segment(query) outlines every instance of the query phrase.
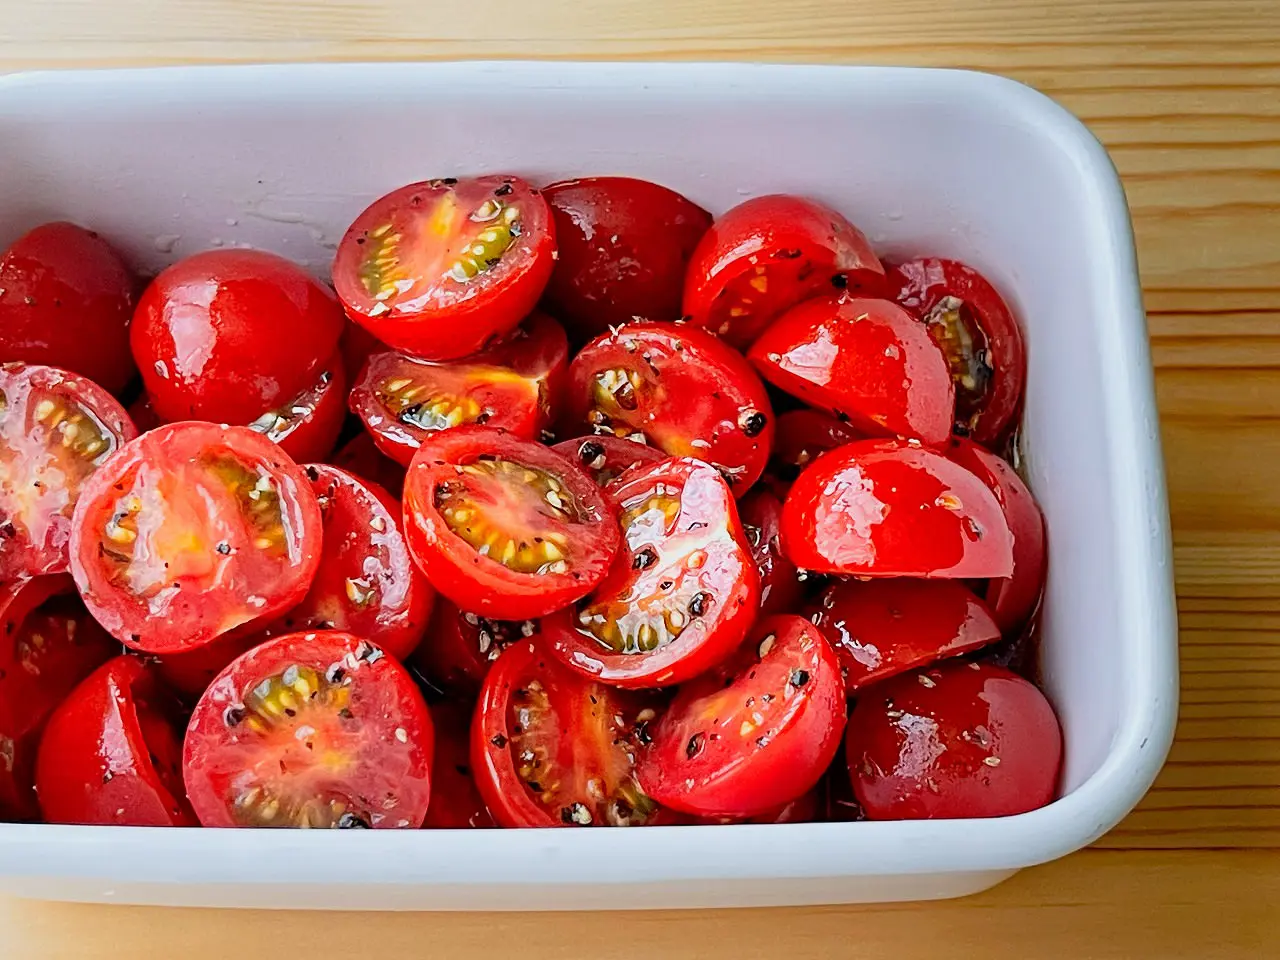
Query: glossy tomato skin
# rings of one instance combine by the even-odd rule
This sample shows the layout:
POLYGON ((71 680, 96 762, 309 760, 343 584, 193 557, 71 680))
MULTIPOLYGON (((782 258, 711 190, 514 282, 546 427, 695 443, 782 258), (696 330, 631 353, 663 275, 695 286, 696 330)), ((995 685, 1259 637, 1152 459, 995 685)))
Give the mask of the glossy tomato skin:
POLYGON ((164 421, 205 420, 217 423, 248 424, 312 386, 335 351, 344 325, 341 309, 331 292, 298 266, 272 253, 225 249, 196 254, 162 271, 145 291, 137 307, 130 330, 132 349, 154 410, 164 421))
POLYGON ((570 365, 566 429, 642 440, 671 456, 696 457, 720 469, 736 493, 745 492, 761 475, 771 450, 774 432, 772 407, 761 380, 740 355, 713 336, 685 324, 636 323, 599 337, 584 347, 570 365))
POLYGON ((399 498, 404 486, 405 470, 403 466, 380 452, 369 432, 361 431, 337 451, 331 462, 339 468, 377 484, 399 498))
POLYGON ((461 609, 442 597, 435 605, 427 633, 412 655, 412 661, 422 672, 430 683, 446 693, 466 699, 474 699, 493 663, 508 646, 534 636, 540 630, 538 621, 530 619, 518 621, 492 620, 461 609))
POLYGON ((782 552, 780 535, 782 502, 774 492, 763 486, 749 492, 738 505, 746 539, 756 563, 760 581, 760 616, 798 612, 804 591, 795 566, 782 552))
POLYGON ((431 710, 436 737, 432 768, 430 804, 422 827, 429 829, 491 828, 496 825, 479 792, 472 772, 470 752, 470 732, 472 711, 467 705, 452 701, 444 701, 433 706, 431 710))
POLYGON ((934 447, 943 444, 951 434, 955 405, 954 390, 946 359, 925 328, 901 307, 889 301, 832 295, 812 298, 780 315, 753 344, 749 357, 761 375, 775 385, 810 404, 851 420, 863 434, 914 437, 934 447))
POLYGON ((248 425, 277 444, 296 462, 300 463, 325 459, 332 453, 345 419, 346 380, 341 357, 335 353, 323 366, 315 382, 301 393, 290 398, 278 408, 266 412, 248 425))
POLYGON ((864 235, 842 215, 814 201, 784 194, 750 199, 717 218, 690 258, 683 296, 683 312, 692 324, 709 330, 740 349, 745 349, 784 311, 818 293, 847 289, 878 297, 884 285, 884 271, 864 235))
POLYGON ((637 320, 672 321, 679 320, 685 271, 689 258, 712 222, 710 214, 680 194, 658 184, 634 178, 609 176, 567 180, 550 185, 543 191, 555 221, 558 258, 544 297, 550 308, 567 323, 580 343, 617 326, 637 320))
POLYGON ((682 687, 652 731, 652 743, 640 759, 637 776, 645 792, 675 810, 701 816, 754 817, 792 801, 815 787, 838 751, 845 722, 845 697, 837 657, 820 632, 801 617, 786 615, 761 620, 739 651, 726 662, 682 687))
POLYGON ((97 234, 66 222, 53 222, 28 232, 0 255, 0 362, 19 361, 68 369, 96 383, 109 393, 120 394, 136 371, 129 348, 128 325, 133 312, 135 279, 114 249, 97 234))
POLYGON ((787 484, 793 482, 801 470, 820 454, 858 439, 865 439, 865 435, 830 414, 810 409, 790 410, 777 417, 774 447, 770 462, 770 471, 787 484))
POLYGON ((180 765, 181 743, 171 698, 151 669, 139 658, 122 656, 111 659, 84 680, 51 716, 41 741, 36 774, 37 787, 43 818, 52 823, 147 826, 192 826, 197 824, 183 793, 180 765))
POLYGON ((975 475, 944 457, 911 441, 866 440, 848 444, 821 456, 802 472, 788 494, 782 517, 783 552, 801 569, 854 576, 966 578, 1005 577, 1012 572, 1012 540, 1007 522, 993 494, 975 475))
POLYGON ((637 465, 655 463, 666 458, 666 454, 662 451, 642 443, 606 434, 580 437, 553 444, 552 449, 575 461, 592 474, 598 484, 604 487, 623 472, 637 465))
POLYGON ((992 665, 954 660, 895 677, 868 690, 858 701, 849 722, 846 745, 854 791, 870 820, 977 818, 1006 816, 1033 810, 1054 800, 1062 753, 1062 733, 1051 705, 1033 684, 1007 670, 992 665))
POLYGON ((409 184, 377 200, 355 220, 340 243, 333 269, 334 286, 350 317, 392 348, 426 360, 452 360, 475 353, 516 327, 536 306, 554 267, 555 231, 549 207, 540 192, 518 177, 497 175, 458 180, 448 178, 409 184))

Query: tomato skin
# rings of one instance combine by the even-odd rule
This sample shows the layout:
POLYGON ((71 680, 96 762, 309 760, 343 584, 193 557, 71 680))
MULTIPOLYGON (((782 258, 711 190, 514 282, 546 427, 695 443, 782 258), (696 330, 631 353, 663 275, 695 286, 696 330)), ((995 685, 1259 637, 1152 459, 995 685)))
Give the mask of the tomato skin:
POLYGON ((912 441, 867 440, 848 444, 822 455, 803 471, 789 492, 782 515, 782 550, 799 569, 856 576, 966 578, 1005 577, 1012 572, 1012 537, 998 502, 984 484, 969 471, 912 441))
POLYGON ((471 770, 470 746, 471 708, 454 701, 444 701, 433 706, 431 711, 436 735, 432 771, 432 786, 430 804, 422 828, 429 829, 491 828, 497 826, 481 797, 471 770))
POLYGON ((114 395, 121 393, 136 371, 129 348, 128 325, 133 312, 135 279, 114 249, 97 234, 66 222, 53 222, 32 229, 0 255, 0 362, 19 361, 68 369, 92 381, 114 395))
POLYGON ((164 421, 205 420, 216 423, 247 424, 312 386, 337 348, 344 323, 341 309, 331 292, 294 263, 276 255, 260 251, 227 249, 198 253, 162 271, 142 294, 130 330, 132 350, 154 410, 164 421))
POLYGON ((404 486, 405 470, 403 466, 381 453, 370 434, 362 431, 336 452, 331 461, 334 465, 366 480, 372 481, 397 497, 402 493, 404 486))
POLYGON ((801 617, 785 615, 763 619, 753 630, 749 639, 729 660, 683 686, 652 731, 652 744, 638 762, 638 780, 647 794, 672 809, 700 816, 754 817, 775 809, 814 789, 838 751, 845 723, 845 696, 837 656, 820 632, 801 617))
POLYGON ((865 434, 915 437, 932 446, 943 445, 951 433, 955 407, 954 389, 946 359, 925 328, 906 311, 890 301, 832 295, 813 298, 785 312, 757 339, 748 356, 762 376, 779 388, 829 412, 851 418, 859 430, 865 434))
POLYGON ((1035 685, 1003 668, 976 662, 948 661, 898 676, 872 688, 860 697, 849 722, 846 745, 853 786, 858 800, 871 820, 977 818, 1005 816, 1026 812, 1054 800, 1062 753, 1062 734, 1052 707, 1035 685))
POLYGON ((658 184, 629 177, 591 177, 557 182, 543 190, 555 221, 558 258, 545 294, 545 301, 558 316, 562 316, 580 342, 638 318, 653 321, 674 321, 680 318, 685 267, 698 243, 711 224, 711 215, 680 194, 658 184))
POLYGON ((550 448, 578 463, 592 474, 599 486, 604 487, 614 479, 634 466, 654 463, 666 459, 666 454, 656 448, 630 440, 609 435, 579 437, 557 443, 550 448))
POLYGON ((412 655, 412 661, 432 684, 449 694, 469 699, 476 696, 491 666, 507 646, 522 639, 532 637, 539 629, 538 620, 513 621, 491 620, 463 610, 443 597, 435 605, 427 633, 412 655))
POLYGON ((180 742, 164 690, 149 667, 140 658, 120 656, 105 663, 74 690, 50 718, 41 741, 36 771, 37 790, 44 819, 51 823, 147 826, 191 826, 197 823, 183 794, 179 766, 180 742))
POLYGON ((760 616, 797 612, 804 592, 796 566, 782 553, 780 539, 782 500, 766 487, 758 487, 747 494, 738 505, 746 539, 756 563, 760 579, 760 616))
POLYGON ((717 218, 695 249, 687 269, 682 308, 690 323, 715 333, 739 349, 745 349, 783 312, 813 295, 835 289, 865 290, 871 296, 879 295, 884 286, 884 270, 864 235, 842 215, 809 199, 784 195, 771 195, 750 199, 717 218))
POLYGON ((801 470, 820 454, 848 443, 866 437, 851 426, 826 413, 810 409, 791 410, 777 417, 774 447, 770 462, 770 471, 787 484, 793 482, 801 470))

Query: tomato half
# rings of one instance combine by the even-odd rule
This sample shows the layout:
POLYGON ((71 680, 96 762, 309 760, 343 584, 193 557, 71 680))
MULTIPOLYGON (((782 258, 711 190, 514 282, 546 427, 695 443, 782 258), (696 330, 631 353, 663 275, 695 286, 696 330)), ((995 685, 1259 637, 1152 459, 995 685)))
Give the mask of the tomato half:
POLYGON ((815 787, 838 750, 845 721, 844 688, 836 655, 817 628, 798 616, 778 616, 761 620, 740 650, 731 659, 682 687, 652 731, 652 744, 641 758, 636 775, 647 794, 673 809, 702 816, 755 816, 790 802, 815 787))
POLYGON ((717 218, 692 255, 686 276, 682 310, 692 324, 707 329, 740 349, 749 346, 779 314, 813 295, 834 289, 866 290, 872 296, 878 295, 884 284, 884 270, 861 231, 840 214, 811 200, 781 194, 750 199, 717 218))
POLYGON ((569 324, 579 342, 636 319, 671 322, 680 318, 685 268, 694 249, 711 224, 711 215, 677 192, 651 182, 628 177, 591 177, 558 182, 545 188, 544 195, 554 216, 558 258, 545 294, 546 303, 569 324))
POLYGON ((467 706, 450 700, 433 705, 431 709, 435 732, 435 748, 432 766, 430 804, 422 827, 435 829, 484 828, 496 826, 478 790, 472 771, 470 753, 470 731, 472 712, 467 706))
POLYGON ((797 612, 804 592, 796 567, 782 552, 780 538, 782 502, 769 488, 760 487, 749 492, 738 505, 746 542, 750 547, 760 578, 760 616, 797 612))
POLYGON ((466 426, 438 432, 424 442, 409 468, 404 495, 405 527, 411 555, 434 586, 462 608, 490 618, 516 620, 544 616, 584 596, 604 577, 620 543, 616 512, 587 473, 570 460, 542 445, 518 439, 490 427, 466 426))
POLYGON ((76 687, 50 718, 40 743, 35 780, 44 821, 54 823, 149 826, 193 826, 196 822, 184 794, 181 770, 181 743, 176 705, 151 668, 137 657, 120 656, 106 662, 76 687))
POLYGON ((813 410, 802 409, 785 412, 777 418, 774 447, 769 466, 770 471, 786 483, 793 482, 801 470, 820 454, 865 436, 849 425, 828 414, 813 410))
POLYGON ((306 592, 320 563, 321 514, 307 477, 277 446, 248 428, 187 421, 158 428, 124 446, 85 484, 73 518, 70 548, 72 573, 88 608, 111 634, 135 649, 158 654, 188 651, 254 621, 265 622, 296 605, 306 592))
POLYGON ((442 597, 435 606, 427 633, 412 655, 412 661, 423 673, 430 683, 445 692, 465 698, 474 698, 492 664, 507 647, 523 639, 528 639, 540 631, 539 622, 531 619, 512 621, 489 619, 463 610, 442 597))
POLYGON ((407 671, 380 648, 348 633, 326 631, 284 635, 257 646, 226 667, 201 698, 187 727, 182 764, 186 789, 197 818, 206 827, 412 828, 421 826, 429 805, 434 732, 428 709, 407 671))
POLYGON ((854 790, 869 820, 979 818, 1013 815, 1046 805, 1055 798, 1062 751, 1062 733, 1052 707, 1035 685, 1003 668, 975 662, 949 661, 918 671, 899 675, 869 690, 859 699, 848 724, 846 747, 854 790))
POLYGON ((684 324, 636 323, 591 341, 570 364, 566 423, 598 433, 639 440, 662 450, 668 455, 699 458, 720 469, 736 493, 744 491, 758 479, 768 458, 774 433, 772 408, 762 382, 744 358, 712 336, 684 324))
POLYGON ((782 511, 782 550, 800 569, 857 576, 966 578, 1005 577, 1012 572, 1012 538, 998 501, 978 477, 940 454, 920 447, 918 442, 865 440, 849 444, 822 455, 803 471, 791 489, 782 511))
POLYGON ((345 414, 346 382, 341 359, 336 353, 324 366, 315 383, 277 408, 266 412, 250 423, 249 427, 281 446, 296 463, 325 459, 332 451, 343 425, 345 414))
POLYGON ((664 452, 646 444, 610 435, 604 434, 567 440, 553 445, 552 449, 574 460, 594 477, 598 485, 603 487, 627 470, 637 465, 655 463, 668 457, 664 452))
POLYGON ((350 317, 393 348, 427 360, 451 360, 474 353, 512 329, 535 307, 554 267, 555 233, 550 211, 541 193, 517 177, 496 175, 461 180, 447 178, 409 184, 378 199, 355 219, 340 243, 333 269, 334 286, 350 317))
POLYGON ((81 377, 55 368, 14 362, 0 365, 0 582, 67 570, 73 509, 89 477, 125 442, 136 436, 135 426, 117 401, 98 386, 81 377))
POLYGON ((667 686, 697 675, 724 658, 742 641, 759 608, 759 579, 731 493, 720 474, 698 460, 674 458, 651 465, 634 468, 610 485, 608 492, 619 508, 624 540, 608 576, 582 605, 557 612, 542 622, 548 650, 575 670, 617 686, 637 688, 667 686))
POLYGON ((136 372, 129 347, 128 325, 133 312, 135 279, 115 251, 101 236, 69 223, 55 222, 36 227, 0 254, 0 362, 19 361, 71 370, 114 394, 121 393, 136 372))
POLYGON ((366 480, 372 481, 396 496, 403 493, 405 470, 402 465, 382 454, 369 433, 361 431, 335 454, 331 460, 334 465, 366 480))

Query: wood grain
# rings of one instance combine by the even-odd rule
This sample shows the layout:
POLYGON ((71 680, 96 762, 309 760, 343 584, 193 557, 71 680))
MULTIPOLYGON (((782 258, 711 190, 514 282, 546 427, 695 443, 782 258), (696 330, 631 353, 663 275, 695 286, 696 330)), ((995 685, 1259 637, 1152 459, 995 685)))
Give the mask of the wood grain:
POLYGON ((267 0, 45 0, 39 3, 0 0, 0 69, 249 61, 482 57, 653 58, 889 63, 967 67, 1001 72, 1037 86, 1083 117, 1109 148, 1126 185, 1134 216, 1149 311, 1174 521, 1184 675, 1181 723, 1170 763, 1138 810, 1093 850, 1023 874, 989 894, 954 903, 809 910, 630 915, 361 917, 146 910, 0 902, 0 954, 21 958, 220 957, 272 945, 317 956, 520 954, 524 956, 829 956, 1262 957, 1280 953, 1280 438, 1280 32, 1280 4, 1273 0, 876 0, 840 4, 834 0, 580 3, 496 0, 477 6, 398 0, 379 3, 267 0))

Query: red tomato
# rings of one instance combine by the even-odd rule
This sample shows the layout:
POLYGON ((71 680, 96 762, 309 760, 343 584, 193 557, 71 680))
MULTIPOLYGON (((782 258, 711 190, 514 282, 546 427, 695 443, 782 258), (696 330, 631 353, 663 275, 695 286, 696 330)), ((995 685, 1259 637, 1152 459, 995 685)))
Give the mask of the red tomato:
POLYGON ((323 459, 332 452, 345 418, 346 381, 341 359, 336 353, 324 366, 315 383, 277 408, 266 412, 249 424, 250 428, 279 444, 296 463, 323 459))
POLYGON ((637 753, 648 740, 647 727, 658 714, 646 696, 609 687, 565 669, 535 641, 515 644, 499 658, 484 682, 472 727, 471 749, 472 767, 480 793, 499 826, 511 827, 646 825, 675 822, 673 817, 645 795, 634 778, 637 753))
POLYGON ((749 346, 779 314, 815 294, 834 289, 866 290, 874 296, 883 288, 884 271, 864 235, 840 214, 811 200, 793 196, 773 195, 748 200, 718 218, 694 250, 686 276, 682 309, 692 324, 716 333, 738 348, 749 346))
POLYGON ((595 478, 597 484, 603 487, 628 469, 637 465, 654 463, 667 458, 663 452, 646 444, 605 434, 601 435, 580 437, 554 444, 552 449, 575 461, 595 478))
POLYGON ((128 325, 133 312, 135 280, 116 252, 97 234, 65 222, 47 223, 27 233, 0 255, 0 361, 15 361, 52 366, 76 372, 112 393, 121 393, 136 372, 129 349, 128 325))
POLYGON ((124 443, 137 435, 134 425, 118 402, 94 383, 60 369, 17 363, 0 364, 0 496, 0 582, 67 570, 73 508, 89 477, 124 443))
POLYGON ((785 554, 801 569, 854 576, 972 578, 1008 576, 1012 570, 1012 537, 998 502, 979 478, 953 462, 910 441, 855 441, 816 459, 796 480, 783 507, 782 542, 785 554))
POLYGON ((276 445, 247 428, 188 421, 155 429, 122 448, 86 484, 74 515, 70 547, 72 573, 88 608, 111 634, 135 649, 161 654, 192 650, 250 622, 265 622, 296 605, 308 589, 320 562, 321 514, 306 476, 276 445))
POLYGON ((470 730, 472 711, 466 706, 449 700, 432 706, 432 715, 436 736, 431 778, 431 798, 423 828, 487 828, 497 826, 479 794, 472 772, 470 754, 470 730))
POLYGON ((514 328, 532 310, 547 283, 554 265, 555 235, 549 208, 541 193, 516 176, 487 176, 461 180, 446 178, 411 184, 379 198, 355 220, 340 243, 333 269, 334 285, 350 316, 391 347, 428 360, 451 360, 471 354, 514 328))
POLYGON ((796 612, 802 599, 803 589, 796 567, 781 551, 780 528, 782 501, 769 489, 760 487, 748 493, 738 507, 747 543, 750 547, 760 576, 760 616, 796 612))
POLYGON ((251 624, 248 628, 233 630, 191 650, 165 654, 155 659, 157 670, 167 685, 191 703, 196 701, 229 663, 262 641, 264 637, 257 624, 251 624))
POLYGON ((105 663, 80 684, 52 714, 41 740, 36 769, 36 784, 43 818, 49 823, 149 826, 192 826, 196 822, 184 795, 181 770, 181 744, 175 703, 151 670, 140 658, 120 656, 105 663))
POLYGON ((1002 297, 984 276, 972 268, 953 259, 923 258, 895 266, 887 275, 888 295, 920 316, 945 355, 955 386, 956 404, 955 431, 987 446, 999 442, 1012 422, 1021 401, 1026 375, 1025 347, 1020 327, 1002 297))
POLYGON ((635 688, 667 686, 697 675, 724 658, 740 644, 759 608, 759 579, 730 491, 718 473, 700 461, 676 458, 633 469, 612 483, 607 491, 619 507, 625 542, 605 579, 583 605, 561 610, 542 621, 548 649, 576 671, 616 686, 635 688))
POLYGON ((925 328, 902 308, 886 300, 855 299, 833 295, 808 300, 783 314, 757 339, 748 356, 767 381, 809 403, 850 419, 864 434, 912 436, 934 447, 945 442, 951 434, 955 405, 953 388, 946 359, 925 328))
POLYGON ((827 414, 813 410, 803 409, 785 412, 777 417, 774 447, 770 462, 770 470, 787 483, 793 482, 802 468, 822 453, 858 439, 864 439, 863 435, 849 425, 827 414))
POLYGON ((296 265, 271 253, 240 249, 199 253, 164 270, 142 294, 130 330, 132 349, 155 412, 165 421, 199 420, 246 425, 270 410, 274 410, 314 385, 337 348, 343 325, 342 312, 331 292, 296 265))
POLYGON ((435 606, 427 633, 412 655, 413 662, 431 683, 445 692, 467 698, 475 697, 492 664, 507 646, 538 633, 539 625, 537 620, 508 621, 488 619, 460 609, 448 600, 441 598, 435 606))
POLYGON ((648 443, 671 456, 695 457, 719 468, 736 493, 744 491, 758 479, 768 458, 774 433, 772 408, 762 382, 742 357, 710 335, 685 325, 638 322, 591 341, 569 366, 568 424, 586 426, 590 432, 614 435, 648 443))
POLYGON ((949 657, 990 645, 1000 640, 1000 631, 987 608, 963 583, 953 580, 880 579, 871 581, 850 580, 832 583, 824 592, 812 620, 839 654, 847 691, 851 694, 870 683, 949 657))
POLYGON ((360 477, 375 483, 397 496, 403 492, 405 471, 403 466, 382 454, 378 449, 371 435, 362 431, 339 450, 332 459, 334 465, 360 477))
POLYGON ((652 731, 652 744, 639 761, 637 776, 646 794, 672 809, 702 816, 757 816, 793 800, 815 787, 838 750, 845 719, 845 696, 837 657, 818 630, 798 616, 777 616, 760 621, 746 644, 728 661, 682 687, 652 731))
POLYGON ((161 426, 162 422, 151 407, 145 393, 137 397, 133 403, 127 408, 127 413, 139 434, 144 433, 161 426))
POLYGON ((202 696, 189 723, 184 744, 182 766, 187 792, 198 819, 206 827, 419 828, 429 806, 434 732, 428 709, 407 671, 380 648, 347 633, 326 631, 284 635, 257 646, 230 664, 202 696))
POLYGON ((373 355, 352 391, 350 403, 384 453, 407 466, 421 443, 434 432, 469 423, 499 428, 524 439, 534 440, 552 421, 553 409, 564 389, 569 349, 563 329, 547 315, 535 312, 527 324, 490 349, 461 361, 438 363, 420 361, 394 352, 373 355))
POLYGON ((849 721, 846 746, 854 790, 869 819, 935 819, 999 817, 1030 811, 1054 800, 1062 752, 1062 735, 1052 707, 1035 685, 1002 668, 974 662, 948 661, 922 670, 893 677, 860 697, 849 721))
POLYGON ((994 454, 971 441, 958 438, 951 445, 948 456, 973 473, 986 484, 1001 505, 1013 539, 1013 572, 1010 577, 991 580, 986 591, 986 602, 1004 634, 1016 634, 1024 628, 1038 606, 1045 581, 1047 566, 1046 526, 1039 507, 1029 489, 1011 466, 994 454))
POLYGON ((340 350, 347 382, 351 384, 358 382, 360 374, 369 358, 374 354, 390 352, 390 348, 357 323, 347 322, 340 340, 340 350))
POLYGON ((818 786, 790 802, 752 817, 695 817, 690 819, 693 825, 724 825, 741 823, 760 824, 774 824, 812 822, 822 820, 823 809, 826 799, 821 781, 818 786))
POLYGON ((543 191, 555 221, 558 258, 544 297, 552 310, 566 321, 580 342, 638 318, 653 321, 679 320, 685 269, 692 252, 711 224, 711 215, 675 191, 648 181, 626 177, 594 177, 558 182, 543 191))
POLYGON ((462 608, 490 618, 514 620, 544 616, 585 596, 605 575, 619 544, 616 512, 587 473, 566 458, 542 446, 488 427, 466 426, 438 432, 425 441, 410 466, 404 493, 405 525, 411 555, 434 586, 462 608))

